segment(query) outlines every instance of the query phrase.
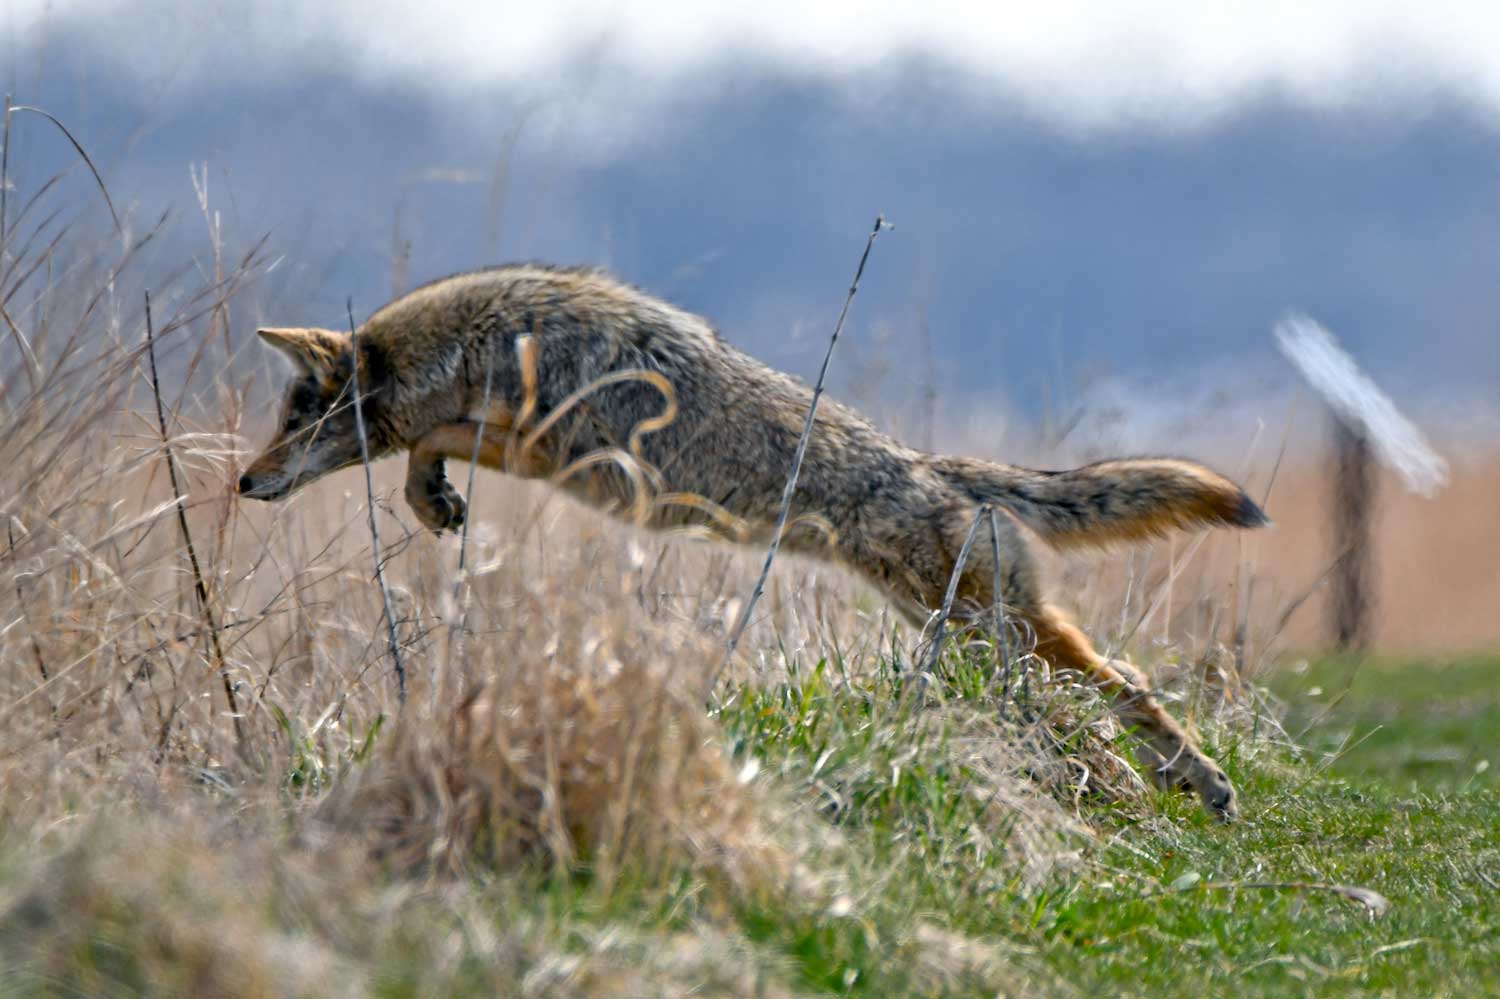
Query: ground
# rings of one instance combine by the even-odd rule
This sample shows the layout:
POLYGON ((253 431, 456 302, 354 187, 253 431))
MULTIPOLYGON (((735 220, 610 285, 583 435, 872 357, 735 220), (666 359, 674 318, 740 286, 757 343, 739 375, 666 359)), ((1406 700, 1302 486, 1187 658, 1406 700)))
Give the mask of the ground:
MULTIPOLYGON (((1287 729, 1304 751, 1288 749, 1238 759, 1234 744, 1217 747, 1242 787, 1246 819, 1225 829, 1200 817, 1191 801, 1164 796, 1162 816, 1110 819, 1108 807, 1091 812, 1103 842, 1078 869, 1052 877, 1039 892, 967 892, 983 865, 932 865, 906 851, 914 869, 890 878, 890 894, 910 893, 906 906, 963 933, 1020 944, 1022 964, 1031 961, 1086 996, 1500 995, 1500 781, 1489 761, 1500 759, 1500 660, 1478 658, 1450 662, 1333 660, 1295 665, 1274 677, 1271 688, 1287 701, 1287 729), (1383 913, 1341 893, 1299 884, 1336 885, 1374 890, 1390 903, 1383 913)), ((834 937, 801 948, 806 984, 835 992, 846 983, 851 994, 887 995, 890 983, 863 973, 858 942, 834 937)), ((877 820, 870 834, 878 852, 883 835, 877 820)))
POLYGON ((1500 784, 1491 761, 1500 761, 1500 661, 1481 658, 1439 663, 1383 660, 1321 662, 1277 676, 1273 685, 1291 705, 1287 728, 1309 749, 1303 762, 1238 770, 1249 805, 1247 820, 1230 829, 1212 828, 1184 813, 1177 821, 1133 829, 1099 857, 1104 870, 1061 885, 1039 914, 1031 937, 1053 967, 1092 994, 1280 996, 1316 995, 1457 996, 1500 995, 1500 784), (1328 892, 1217 887, 1250 882, 1336 883, 1371 888, 1390 900, 1389 912, 1375 917, 1364 906, 1328 892))
MULTIPOLYGON (((854 677, 826 659, 775 682, 725 683, 706 723, 727 745, 722 791, 737 783, 764 790, 744 816, 771 815, 770 834, 800 842, 804 858, 767 879, 714 856, 746 851, 735 830, 684 830, 709 846, 690 864, 673 851, 670 827, 649 871, 625 862, 604 871, 595 855, 496 862, 459 881, 407 879, 315 835, 306 802, 344 779, 308 742, 290 757, 281 819, 229 820, 237 799, 211 782, 188 794, 197 805, 147 808, 134 829, 81 806, 75 819, 0 840, 0 995, 426 995, 1275 996, 1500 996, 1500 822, 1500 659, 1295 661, 1273 675, 1255 723, 1204 722, 1208 745, 1240 783, 1245 818, 1226 828, 1206 818, 1186 796, 1115 792, 1131 774, 1104 764, 1125 740, 1102 722, 1090 695, 1011 690, 1005 722, 1021 732, 1045 715, 1050 749, 1017 765, 995 725, 1004 687, 992 671, 955 654, 926 687, 890 667, 854 677), (1075 762, 1050 767, 1043 760, 1086 761, 1099 772, 1083 780, 1075 762)), ((364 732, 347 775, 392 734, 364 732)), ((609 705, 610 686, 583 696, 609 705)))

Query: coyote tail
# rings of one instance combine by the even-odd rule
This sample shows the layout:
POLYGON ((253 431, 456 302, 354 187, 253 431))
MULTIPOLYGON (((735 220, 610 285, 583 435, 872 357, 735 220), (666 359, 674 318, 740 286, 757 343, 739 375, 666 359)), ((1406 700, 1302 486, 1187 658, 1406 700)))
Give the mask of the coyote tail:
POLYGON ((1186 460, 1154 458, 1108 460, 1065 471, 1032 470, 961 457, 933 457, 934 471, 977 502, 1002 505, 1054 547, 1103 546, 1164 536, 1169 530, 1216 526, 1257 527, 1270 522, 1262 510, 1239 486, 1204 466, 1186 460))

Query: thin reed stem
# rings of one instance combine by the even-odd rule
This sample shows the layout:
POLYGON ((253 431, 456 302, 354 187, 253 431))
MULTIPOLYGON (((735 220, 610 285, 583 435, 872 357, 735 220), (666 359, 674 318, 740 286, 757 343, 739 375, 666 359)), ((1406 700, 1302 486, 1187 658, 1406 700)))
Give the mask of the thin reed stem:
POLYGON ((379 534, 367 437, 362 405, 362 395, 359 380, 359 367, 358 336, 353 317, 351 296, 346 303, 351 336, 351 361, 354 413, 367 491, 367 506, 369 526, 372 538, 376 578, 382 597, 389 644, 398 681, 398 697, 403 706, 406 700, 406 674, 392 609, 389 591, 384 577, 381 539, 379 534))
POLYGON ((891 228, 882 215, 878 215, 868 238, 836 323, 816 381, 807 415, 784 490, 775 527, 762 569, 753 590, 729 636, 722 660, 709 677, 708 688, 710 693, 716 685, 719 675, 732 657, 747 627, 756 604, 762 596, 765 584, 778 551, 787 522, 792 500, 810 439, 831 359, 856 293, 875 240, 883 229, 891 228))
MULTIPOLYGON (((22 615, 30 640, 29 642, 41 681, 44 686, 50 682, 50 677, 35 629, 31 622, 28 608, 19 575, 14 578, 17 605, 22 615)), ((7 516, 7 525, 8 553, 13 552, 16 546, 13 527, 7 516)), ((54 704, 53 712, 55 715, 56 709, 54 704)))
POLYGON ((1008 703, 1012 678, 1013 662, 1009 645, 1007 628, 1004 615, 1003 591, 1003 570, 997 511, 993 505, 986 504, 981 510, 987 511, 990 529, 993 561, 993 586, 994 602, 993 613, 998 645, 1003 661, 1003 681, 1000 708, 1003 717, 1008 703))
POLYGON ((155 339, 149 289, 145 294, 145 317, 147 350, 151 382, 166 466, 174 497, 178 524, 188 556, 193 577, 196 598, 207 629, 207 636, 216 666, 220 674, 227 703, 242 757, 249 751, 236 694, 222 647, 220 631, 185 513, 186 504, 177 468, 177 461, 170 443, 165 412, 162 401, 155 351, 155 339))
POLYGON ((36 114, 48 120, 65 136, 88 168, 102 195, 109 211, 117 233, 124 234, 124 229, 102 177, 89 155, 80 142, 64 124, 56 116, 41 108, 32 106, 11 104, 8 96, 6 102, 6 132, 8 138, 9 122, 13 113, 26 112, 36 114))
POLYGON ((8 217, 8 210, 10 130, 13 107, 12 96, 7 94, 4 100, 4 112, 3 127, 0 127, 0 276, 4 275, 4 252, 6 244, 8 217))
POLYGON ((962 574, 980 526, 990 508, 987 504, 981 506, 973 520, 958 554, 945 594, 942 606, 937 617, 936 629, 926 663, 926 671, 930 673, 935 671, 946 635, 946 625, 951 613, 962 574))

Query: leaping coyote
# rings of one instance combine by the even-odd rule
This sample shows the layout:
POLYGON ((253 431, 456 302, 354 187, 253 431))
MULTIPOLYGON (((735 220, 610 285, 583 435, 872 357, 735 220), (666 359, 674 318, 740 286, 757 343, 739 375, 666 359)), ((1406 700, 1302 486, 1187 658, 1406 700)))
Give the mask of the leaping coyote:
MULTIPOLYGON (((517 265, 458 275, 422 287, 381 308, 356 335, 318 329, 261 329, 260 336, 292 360, 298 374, 287 391, 278 435, 238 481, 241 495, 270 501, 361 458, 350 385, 357 341, 361 400, 370 457, 409 451, 405 496, 421 522, 438 532, 462 524, 465 502, 445 476, 445 458, 470 460, 477 442, 480 463, 520 477, 547 478, 587 502, 657 528, 695 525, 743 543, 768 540, 811 399, 811 388, 735 349, 704 320, 595 271, 517 265)), ((963 540, 983 503, 1005 513, 998 518, 1003 605, 1035 631, 1038 655, 1088 675, 1109 698, 1118 717, 1143 740, 1142 755, 1162 783, 1190 785, 1211 813, 1226 820, 1236 814, 1235 792, 1227 775, 1155 701, 1135 667, 1103 656, 1046 594, 1025 531, 1056 547, 1096 546, 1155 537, 1173 528, 1262 526, 1266 516, 1240 487, 1198 463, 1162 458, 1115 459, 1065 471, 1040 471, 913 450, 880 432, 854 410, 830 401, 821 406, 806 453, 784 547, 837 561, 868 579, 919 626, 941 604, 963 540)), ((995 603, 992 546, 979 543, 962 568, 955 621, 979 627, 995 603)))

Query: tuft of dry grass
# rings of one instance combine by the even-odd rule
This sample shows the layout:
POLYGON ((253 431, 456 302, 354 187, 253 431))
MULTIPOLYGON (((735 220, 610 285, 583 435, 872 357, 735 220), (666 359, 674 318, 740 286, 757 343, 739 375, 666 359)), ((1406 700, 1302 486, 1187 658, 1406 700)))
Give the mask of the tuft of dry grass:
POLYGON ((291 866, 249 837, 230 841, 192 810, 168 822, 137 815, 134 822, 94 823, 44 850, 34 843, 6 875, 7 890, 0 902, 0 960, 6 969, 3 981, 7 994, 31 994, 154 995, 267 997, 364 994, 346 961, 313 940, 276 929, 264 916, 278 901, 275 888, 291 866), (232 842, 238 859, 230 859, 218 849, 232 842))
POLYGON ((50 835, 46 844, 8 842, 0 856, 5 888, 0 894, 0 987, 7 995, 213 996, 220 997, 423 995, 532 997, 723 996, 793 997, 790 968, 775 955, 708 919, 685 919, 671 929, 642 928, 627 917, 536 911, 536 882, 494 874, 480 883, 375 879, 365 852, 342 841, 338 829, 304 820, 289 834, 269 806, 229 821, 198 808, 153 809, 121 801, 116 816, 50 835))
POLYGON ((605 891, 623 867, 648 880, 686 869, 748 889, 784 884, 792 866, 792 856, 772 839, 762 821, 763 798, 731 764, 719 733, 696 696, 718 650, 708 635, 633 617, 621 604, 582 587, 555 593, 537 612, 517 615, 478 653, 483 683, 421 722, 403 718, 385 752, 331 795, 327 811, 340 826, 364 831, 375 854, 403 870, 428 870, 450 875, 533 862, 562 872, 586 867, 605 891))

